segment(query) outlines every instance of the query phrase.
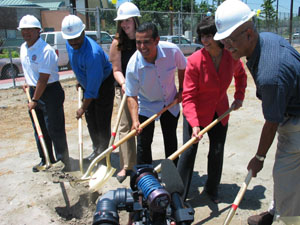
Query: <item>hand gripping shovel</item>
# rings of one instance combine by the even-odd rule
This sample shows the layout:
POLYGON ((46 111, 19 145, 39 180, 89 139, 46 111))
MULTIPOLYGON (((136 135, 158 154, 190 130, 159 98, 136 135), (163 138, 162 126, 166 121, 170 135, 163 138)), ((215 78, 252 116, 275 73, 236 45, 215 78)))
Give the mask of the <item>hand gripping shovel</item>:
MULTIPOLYGON (((191 145, 195 143, 197 139, 198 138, 194 137, 192 138, 182 146, 175 152, 171 155, 167 159, 174 160, 181 154, 188 149, 191 145)), ((198 135, 202 135, 209 131, 212 128, 229 114, 234 108, 234 106, 230 106, 232 107, 227 110, 227 111, 216 119, 206 127, 198 133, 198 135)), ((161 170, 161 164, 159 164, 155 169, 158 174, 161 170)))
MULTIPOLYGON (((83 146, 82 129, 82 120, 81 116, 78 120, 78 141, 79 157, 79 165, 80 171, 83 175, 83 146)), ((82 89, 79 85, 78 90, 78 107, 79 109, 82 105, 82 97, 83 91, 82 93, 82 89)))
MULTIPOLYGON (((45 165, 41 166, 37 166, 37 168, 39 171, 43 171, 49 169, 52 165, 50 161, 49 155, 41 129, 39 123, 36 113, 34 109, 32 109, 31 112, 34 122, 35 126, 38 136, 39 140, 41 144, 42 148, 45 158, 45 165)), ((26 89, 26 94, 29 102, 32 102, 29 92, 29 90, 27 86, 26 89)))
POLYGON ((231 221, 234 215, 247 189, 247 187, 251 180, 252 176, 252 170, 249 170, 249 171, 235 199, 227 216, 223 224, 224 225, 228 225, 231 221))
MULTIPOLYGON (((80 182, 89 181, 89 187, 90 191, 95 191, 99 189, 110 176, 111 178, 112 174, 111 173, 107 173, 108 169, 104 170, 104 169, 100 170, 101 168, 93 174, 92 175, 92 171, 96 164, 102 160, 104 158, 108 156, 109 157, 112 151, 116 149, 122 144, 131 138, 135 136, 137 130, 133 130, 120 140, 114 145, 110 146, 109 148, 104 151, 93 160, 90 165, 86 172, 82 177, 82 178, 73 182, 80 182)), ((170 108, 177 104, 179 100, 175 99, 172 103, 161 110, 161 111, 149 118, 141 124, 140 123, 140 128, 144 128, 148 125, 158 117, 170 108)))

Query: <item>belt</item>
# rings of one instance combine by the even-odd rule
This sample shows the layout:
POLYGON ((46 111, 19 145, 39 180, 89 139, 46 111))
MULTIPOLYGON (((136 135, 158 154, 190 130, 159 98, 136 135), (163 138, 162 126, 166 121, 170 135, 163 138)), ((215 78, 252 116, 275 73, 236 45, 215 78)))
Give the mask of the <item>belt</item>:
MULTIPOLYGON (((49 84, 48 82, 47 87, 50 87, 60 82, 58 81, 50 83, 49 84)), ((28 86, 35 89, 37 87, 35 86, 28 86)))
POLYGON ((289 113, 284 113, 284 116, 287 117, 300 117, 298 115, 294 115, 289 113))

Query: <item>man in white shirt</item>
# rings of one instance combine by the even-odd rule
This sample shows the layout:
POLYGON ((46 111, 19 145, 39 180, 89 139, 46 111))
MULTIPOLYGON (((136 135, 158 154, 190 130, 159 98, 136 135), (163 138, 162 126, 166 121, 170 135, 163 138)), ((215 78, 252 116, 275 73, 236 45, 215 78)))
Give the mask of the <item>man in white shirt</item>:
MULTIPOLYGON (((37 18, 31 15, 25 15, 20 21, 18 29, 20 30, 25 42, 21 45, 20 56, 26 82, 23 86, 23 89, 28 88, 32 99, 28 104, 29 111, 35 109, 44 138, 51 163, 61 160, 65 165, 65 170, 70 170, 69 157, 65 127, 65 122, 63 105, 65 94, 59 81, 58 66, 57 62, 58 58, 53 48, 40 38, 41 25, 37 18), (52 144, 55 150, 56 160, 53 154, 52 144)), ((33 172, 39 172, 38 167, 45 165, 45 157, 32 118, 31 113, 29 113, 34 129, 35 137, 41 161, 40 163, 32 168, 33 172)))
MULTIPOLYGON (((154 121, 142 130, 139 125, 153 115, 157 113, 166 106, 173 102, 177 98, 179 103, 182 99, 182 91, 183 81, 186 64, 186 58, 177 46, 172 43, 161 41, 158 34, 157 27, 151 23, 144 23, 136 29, 136 44, 138 51, 135 52, 129 61, 126 72, 126 94, 128 97, 127 101, 133 124, 132 127, 138 131, 137 142, 137 164, 152 164, 152 159, 151 146, 153 138, 154 128, 154 121), (175 81, 175 73, 178 68, 179 91, 177 92, 175 81)), ((164 141, 165 157, 167 157, 177 150, 177 137, 176 132, 180 109, 179 104, 176 104, 160 116, 160 120, 164 141)))

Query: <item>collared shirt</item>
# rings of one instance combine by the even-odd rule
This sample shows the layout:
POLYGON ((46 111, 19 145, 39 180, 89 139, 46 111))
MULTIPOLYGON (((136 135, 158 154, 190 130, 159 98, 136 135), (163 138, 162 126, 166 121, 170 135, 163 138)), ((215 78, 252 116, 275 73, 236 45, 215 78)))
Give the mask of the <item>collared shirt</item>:
MULTIPOLYGON (((207 50, 203 47, 202 49, 192 54, 188 59, 188 64, 185 73, 182 98, 183 113, 191 126, 191 127, 200 126, 205 127, 211 123, 216 112, 220 117, 229 107, 228 97, 227 94, 227 90, 234 76, 235 79, 235 90, 234 99, 242 101, 244 99, 245 91, 247 84, 247 76, 241 61, 233 59, 230 52, 225 49, 223 51, 218 71, 216 70, 211 57, 207 50)), ((228 123, 229 115, 220 122, 224 125, 228 123)))
POLYGON ((21 45, 20 52, 20 58, 26 81, 27 84, 31 86, 36 86, 41 72, 42 73, 49 74, 50 76, 48 80, 48 84, 55 82, 59 80, 58 67, 58 58, 53 48, 43 40, 40 37, 32 46, 28 48, 26 41, 21 45))
POLYGON ((84 41, 80 49, 74 50, 69 44, 67 40, 66 44, 68 53, 71 66, 75 74, 77 79, 81 86, 85 89, 84 96, 85 99, 96 98, 98 97, 99 88, 105 79, 110 75, 112 70, 112 66, 108 59, 107 55, 97 43, 89 37, 85 36, 84 41))
POLYGON ((262 101, 262 106, 264 118, 268 121, 279 123, 283 121, 285 114, 300 116, 300 54, 283 38, 275 34, 266 32, 259 35, 259 39, 255 49, 251 56, 248 59, 247 65, 251 73, 256 84, 257 91, 256 92, 257 97, 262 101))
MULTIPOLYGON (((139 114, 148 117, 150 117, 171 103, 172 103, 177 93, 177 90, 175 84, 175 75, 176 69, 184 70, 186 66, 186 59, 178 47, 174 44, 162 41, 161 40, 157 46, 157 57, 154 64, 148 63, 143 57, 139 51, 136 51, 129 61, 126 72, 126 96, 138 96, 139 110, 139 114)), ((179 106, 178 104, 168 110, 175 116, 179 115, 179 106)))

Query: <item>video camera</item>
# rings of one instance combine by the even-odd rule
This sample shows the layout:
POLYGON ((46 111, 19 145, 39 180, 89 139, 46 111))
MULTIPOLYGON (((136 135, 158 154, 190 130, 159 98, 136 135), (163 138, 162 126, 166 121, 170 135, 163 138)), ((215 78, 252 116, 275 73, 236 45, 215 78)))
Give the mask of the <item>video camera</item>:
POLYGON ((171 224, 173 222, 178 225, 190 225, 194 220, 194 210, 184 203, 180 195, 183 190, 183 184, 175 166, 171 160, 164 160, 162 165, 162 181, 161 183, 157 173, 154 169, 152 165, 139 165, 135 166, 131 175, 130 183, 131 189, 119 188, 116 190, 112 190, 103 195, 98 202, 97 205, 93 220, 93 225, 119 225, 119 218, 118 211, 126 210, 130 216, 130 224, 147 225, 164 225, 171 224), (165 170, 165 176, 163 173, 165 170))

